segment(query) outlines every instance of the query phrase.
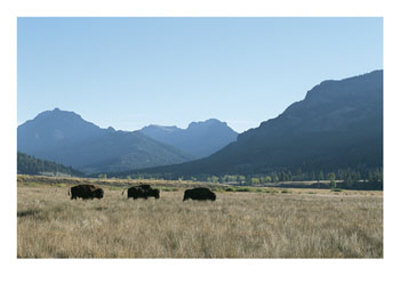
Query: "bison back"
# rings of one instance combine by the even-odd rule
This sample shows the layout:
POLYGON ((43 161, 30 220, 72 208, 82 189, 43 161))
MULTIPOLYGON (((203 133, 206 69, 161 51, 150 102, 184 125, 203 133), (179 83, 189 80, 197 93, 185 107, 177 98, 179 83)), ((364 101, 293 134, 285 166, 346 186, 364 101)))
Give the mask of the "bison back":
POLYGON ((193 200, 213 200, 213 202, 216 198, 216 197, 215 193, 214 193, 207 188, 201 187, 197 188, 190 189, 185 191, 184 196, 184 200, 186 200, 190 198, 193 200))
POLYGON ((160 193, 158 189, 152 189, 150 185, 140 185, 138 186, 130 187, 128 190, 128 198, 132 198, 130 197, 137 198, 143 198, 152 197, 159 198, 159 193, 160 193))
POLYGON ((89 198, 93 198, 95 194, 94 193, 96 189, 95 185, 83 184, 82 185, 78 185, 73 187, 71 187, 71 199, 79 197, 84 199, 89 198))
POLYGON ((145 197, 145 194, 143 189, 136 187, 132 187, 128 189, 128 198, 134 198, 145 197))

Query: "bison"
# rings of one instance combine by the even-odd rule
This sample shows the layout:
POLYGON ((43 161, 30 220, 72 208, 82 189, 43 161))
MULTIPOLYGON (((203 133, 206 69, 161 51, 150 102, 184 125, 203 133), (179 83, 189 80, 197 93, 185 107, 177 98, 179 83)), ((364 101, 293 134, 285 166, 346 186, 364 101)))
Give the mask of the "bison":
POLYGON ((214 201, 216 200, 216 196, 215 193, 214 193, 207 188, 201 187, 197 188, 189 189, 185 191, 183 201, 187 200, 190 198, 193 200, 209 200, 214 201))
POLYGON ((143 185, 134 186, 129 188, 128 191, 128 198, 132 198, 135 199, 139 198, 143 198, 147 199, 149 197, 155 197, 155 199, 158 199, 160 197, 160 193, 159 189, 154 189, 149 185, 141 184, 143 185))
POLYGON ((100 199, 103 198, 104 193, 103 189, 100 188, 93 185, 89 185, 81 184, 83 185, 78 185, 70 188, 72 189, 70 189, 71 200, 75 199, 79 197, 83 199, 91 199, 96 198, 100 199))

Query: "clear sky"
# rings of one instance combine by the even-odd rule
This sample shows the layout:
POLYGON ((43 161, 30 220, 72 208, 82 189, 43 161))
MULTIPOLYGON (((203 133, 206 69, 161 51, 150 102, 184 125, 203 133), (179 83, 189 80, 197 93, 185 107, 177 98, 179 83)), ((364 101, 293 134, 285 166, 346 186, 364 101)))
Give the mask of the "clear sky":
POLYGON ((257 127, 261 122, 277 116, 292 103, 303 99, 307 91, 324 80, 345 78, 383 68, 383 18, 352 18, 18 18, 18 85, 17 116, 18 124, 33 118, 42 111, 57 108, 78 113, 85 119, 103 127, 112 126, 116 129, 134 130, 150 124, 175 125, 185 129, 190 122, 216 118, 225 122, 238 132, 257 127))

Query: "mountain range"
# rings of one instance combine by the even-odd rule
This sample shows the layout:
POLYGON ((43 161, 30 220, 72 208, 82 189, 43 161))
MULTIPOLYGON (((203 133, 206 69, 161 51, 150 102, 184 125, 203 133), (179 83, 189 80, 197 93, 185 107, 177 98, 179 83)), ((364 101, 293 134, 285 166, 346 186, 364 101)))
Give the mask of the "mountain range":
POLYGON ((261 123, 258 128, 251 129, 239 135, 235 141, 208 157, 175 165, 140 170, 130 173, 135 174, 157 174, 171 177, 200 175, 198 174, 219 175, 228 173, 239 174, 248 174, 267 173, 279 169, 316 171, 323 170, 333 170, 349 168, 366 169, 383 166, 383 70, 378 70, 370 73, 341 80, 332 80, 324 81, 307 92, 304 99, 291 105, 281 114, 277 117, 261 123))
POLYGON ((210 119, 203 122, 194 122, 190 123, 187 129, 182 129, 175 126, 166 126, 152 125, 144 127, 140 130, 143 134, 163 143, 168 144, 177 148, 183 152, 189 153, 196 158, 202 158, 208 156, 232 142, 236 141, 238 134, 227 125, 227 124, 216 119, 210 119))
POLYGON ((147 174, 174 178, 184 176, 236 174, 263 174, 278 170, 303 171, 333 171, 346 168, 359 169, 383 168, 383 70, 378 70, 366 74, 345 79, 324 81, 307 92, 303 100, 293 103, 277 117, 261 123, 259 127, 247 131, 239 135, 224 123, 214 119, 201 122, 193 122, 185 129, 169 126, 149 125, 137 131, 117 131, 111 127, 103 129, 94 124, 84 120, 78 114, 57 109, 43 112, 18 127, 18 151, 43 159, 67 165, 88 174, 103 172, 111 173, 116 176, 147 174))
POLYGON ((104 129, 90 122, 86 121, 79 115, 73 112, 63 111, 55 107, 54 110, 42 112, 33 119, 22 124, 18 127, 17 138, 18 143, 17 147, 18 151, 43 159, 67 165, 86 173, 115 172, 162 165, 174 164, 195 159, 200 156, 210 154, 236 139, 237 134, 225 124, 215 119, 203 122, 193 123, 185 130, 175 127, 173 134, 164 134, 166 127, 158 126, 150 126, 138 131, 124 131, 116 130, 111 127, 104 129), (177 146, 172 145, 177 141, 177 146))

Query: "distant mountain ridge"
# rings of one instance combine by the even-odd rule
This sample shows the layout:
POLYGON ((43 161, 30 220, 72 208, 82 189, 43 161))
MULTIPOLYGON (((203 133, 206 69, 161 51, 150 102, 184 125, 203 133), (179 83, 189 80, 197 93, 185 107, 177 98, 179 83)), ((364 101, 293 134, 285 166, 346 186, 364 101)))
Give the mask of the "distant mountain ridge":
POLYGON ((29 120, 22 124, 18 128, 18 148, 27 153, 38 153, 44 150, 49 151, 55 148, 58 148, 67 144, 74 143, 84 142, 89 139, 95 138, 105 133, 105 130, 90 122, 83 120, 81 116, 73 112, 65 111, 64 112, 57 108, 51 111, 45 111, 37 115, 33 120, 29 120))
MULTIPOLYGON (((173 146, 171 142, 164 143, 154 139, 140 131, 129 132, 116 130, 111 127, 103 129, 96 125, 83 119, 80 115, 56 108, 51 111, 45 111, 37 115, 34 119, 21 124, 18 128, 17 141, 17 150, 36 157, 70 166, 86 173, 115 172, 141 168, 172 164, 193 160, 196 156, 173 146)), ((211 132, 200 128, 206 125, 201 124, 199 130, 203 134, 197 134, 197 140, 194 134, 190 140, 197 149, 209 151, 221 145, 221 141, 226 139, 222 136, 215 136, 215 127, 211 132), (208 147, 200 147, 202 143, 208 147)), ((225 124, 216 120, 210 123, 217 123, 229 133, 229 129, 224 128, 225 124)))
POLYGON ((139 131, 147 136, 164 143, 168 144, 177 148, 184 152, 188 153, 196 158, 200 158, 205 157, 219 150, 228 144, 236 140, 238 133, 231 129, 227 124, 216 119, 211 119, 201 122, 194 122, 190 123, 187 129, 182 129, 175 126, 166 126, 152 125, 144 127, 139 131))
POLYGON ((246 174, 265 173, 278 169, 299 169, 317 171, 321 169, 331 170, 349 167, 363 169, 383 166, 383 70, 378 70, 370 73, 341 80, 331 80, 325 81, 311 89, 302 101, 296 102, 288 107, 282 114, 275 118, 261 123, 258 128, 251 129, 239 135, 236 141, 208 157, 203 159, 170 166, 139 170, 137 173, 151 173, 166 174, 170 176, 188 176, 202 174, 213 174, 218 175, 226 173, 246 174))
POLYGON ((131 132, 117 131, 112 128, 103 129, 92 123, 85 121, 78 114, 61 110, 57 108, 51 111, 42 112, 32 120, 26 122, 18 127, 18 150, 42 159, 53 161, 76 168, 87 173, 96 172, 121 171, 130 169, 177 163, 190 160, 192 157, 170 146, 166 145, 147 137, 139 132, 131 132))

